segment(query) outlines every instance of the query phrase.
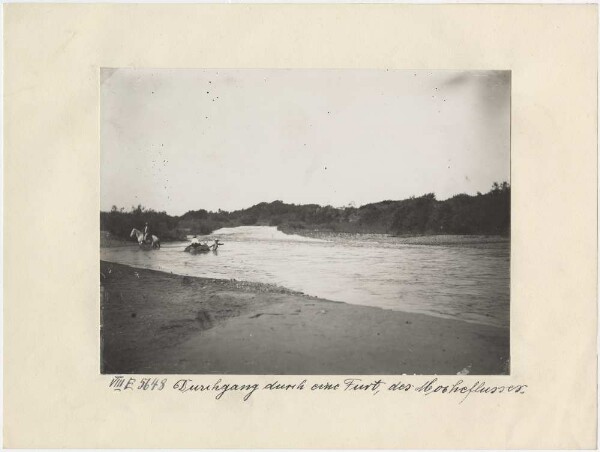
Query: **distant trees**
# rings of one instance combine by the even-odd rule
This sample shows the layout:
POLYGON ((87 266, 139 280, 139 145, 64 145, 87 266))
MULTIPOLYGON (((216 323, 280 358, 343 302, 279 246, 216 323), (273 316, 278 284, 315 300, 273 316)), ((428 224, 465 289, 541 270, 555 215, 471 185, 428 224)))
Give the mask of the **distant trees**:
POLYGON ((394 218, 390 230, 395 233, 413 233, 436 232, 437 224, 432 224, 433 214, 436 204, 435 194, 430 193, 417 198, 413 198, 399 202, 395 209, 394 218))
POLYGON ((359 207, 349 206, 338 208, 313 204, 301 205, 287 204, 279 200, 269 203, 263 202, 246 209, 229 212, 221 210, 213 212, 202 209, 190 211, 179 217, 147 209, 140 205, 132 207, 128 213, 114 205, 109 212, 101 212, 101 228, 121 237, 128 237, 133 226, 140 229, 147 220, 151 229, 164 240, 182 239, 186 234, 208 234, 219 228, 243 225, 267 225, 276 226, 280 229, 314 229, 347 232, 389 233, 394 235, 415 234, 462 234, 505 235, 510 232, 510 185, 506 182, 494 183, 490 191, 484 194, 478 192, 476 196, 460 194, 439 202, 433 193, 398 201, 388 200, 359 207))
POLYGON ((483 194, 479 193, 475 196, 460 194, 444 201, 436 201, 433 195, 429 195, 411 200, 412 204, 405 201, 396 211, 396 217, 389 232, 396 234, 422 233, 427 234, 469 234, 502 235, 508 234, 510 230, 510 185, 504 182, 500 184, 494 183, 490 192, 483 194))
POLYGON ((152 233, 157 235, 164 240, 173 240, 181 237, 177 230, 178 218, 170 216, 165 212, 157 212, 151 209, 147 209, 141 205, 132 207, 128 213, 123 208, 119 209, 115 206, 112 207, 110 212, 100 212, 100 226, 101 230, 109 231, 113 235, 124 238, 128 238, 133 228, 142 229, 147 221, 148 222, 152 233))

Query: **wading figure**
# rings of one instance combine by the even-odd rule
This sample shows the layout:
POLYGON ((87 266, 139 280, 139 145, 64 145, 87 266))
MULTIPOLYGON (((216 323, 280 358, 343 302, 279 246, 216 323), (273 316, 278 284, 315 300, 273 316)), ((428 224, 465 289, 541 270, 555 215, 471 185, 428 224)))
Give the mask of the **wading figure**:
POLYGON ((130 237, 134 237, 135 236, 137 240, 139 245, 141 246, 145 244, 152 244, 152 248, 156 249, 160 249, 160 241, 158 237, 154 235, 149 235, 149 240, 145 240, 145 236, 143 232, 142 232, 137 229, 133 228, 131 232, 130 237))
POLYGON ((213 250, 212 251, 216 252, 219 246, 224 244, 217 239, 215 239, 213 245, 212 245, 209 247, 213 250))

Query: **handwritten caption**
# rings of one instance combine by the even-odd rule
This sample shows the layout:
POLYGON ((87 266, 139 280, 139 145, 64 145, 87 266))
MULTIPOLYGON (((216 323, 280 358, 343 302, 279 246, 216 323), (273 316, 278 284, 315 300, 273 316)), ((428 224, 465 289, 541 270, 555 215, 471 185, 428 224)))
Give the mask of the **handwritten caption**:
POLYGON ((255 393, 266 392, 325 392, 368 393, 376 396, 381 393, 415 393, 425 396, 435 395, 440 396, 455 396, 460 404, 473 395, 479 396, 496 394, 521 395, 526 393, 527 384, 519 384, 498 386, 489 384, 482 380, 467 383, 460 379, 447 384, 440 381, 435 377, 418 384, 399 381, 393 382, 387 382, 380 379, 370 381, 359 378, 346 378, 338 382, 334 381, 311 381, 304 379, 295 383, 288 383, 277 380, 264 384, 252 383, 227 383, 220 378, 211 383, 204 384, 197 383, 188 378, 165 378, 130 376, 113 376, 108 386, 111 390, 119 392, 140 391, 156 392, 165 391, 172 391, 180 393, 209 393, 217 400, 221 400, 229 395, 238 394, 243 401, 248 401, 255 393))

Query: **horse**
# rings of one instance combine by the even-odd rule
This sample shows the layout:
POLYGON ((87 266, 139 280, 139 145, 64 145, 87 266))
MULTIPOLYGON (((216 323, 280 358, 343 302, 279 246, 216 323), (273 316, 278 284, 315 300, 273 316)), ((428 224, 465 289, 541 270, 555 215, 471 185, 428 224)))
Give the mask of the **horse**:
POLYGON ((189 244, 183 251, 188 252, 192 254, 203 253, 209 252, 212 248, 205 244, 189 244))
MULTIPOLYGON (((134 237, 134 234, 136 237, 139 245, 141 246, 145 243, 149 243, 144 241, 144 235, 142 232, 135 228, 133 228, 131 232, 130 237, 134 237)), ((151 240, 152 248, 157 249, 159 249, 161 245, 160 246, 160 241, 158 237, 154 235, 151 235, 151 240)))
POLYGON ((206 242, 202 243, 190 244, 183 250, 192 254, 202 253, 206 253, 213 250, 213 253, 217 254, 217 250, 219 246, 223 245, 225 244, 217 239, 211 246, 207 245, 206 242))

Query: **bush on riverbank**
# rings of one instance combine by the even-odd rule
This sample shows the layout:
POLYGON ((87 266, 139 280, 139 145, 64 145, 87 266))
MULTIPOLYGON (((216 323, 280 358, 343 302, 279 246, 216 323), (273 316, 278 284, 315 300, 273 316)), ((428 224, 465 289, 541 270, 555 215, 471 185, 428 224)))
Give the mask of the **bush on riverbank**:
POLYGON ((303 205, 287 204, 280 201, 260 203, 249 208, 230 212, 220 210, 214 213, 203 209, 188 212, 181 216, 171 216, 164 212, 157 212, 138 205, 127 212, 114 206, 110 212, 100 212, 101 229, 126 239, 134 226, 140 230, 147 221, 152 232, 165 241, 184 239, 187 234, 209 234, 219 228, 246 225, 264 225, 277 226, 281 231, 310 230, 355 233, 384 233, 397 235, 441 234, 508 235, 510 231, 510 185, 505 182, 501 184, 494 183, 489 193, 474 195, 460 194, 446 200, 438 201, 433 193, 398 201, 389 200, 365 205, 358 208, 350 206, 341 208, 311 204, 303 205))
POLYGON ((142 230, 146 221, 149 224, 151 233, 158 236, 163 240, 176 240, 185 238, 185 233, 178 228, 179 221, 178 217, 173 217, 164 212, 157 212, 151 209, 147 209, 139 205, 136 207, 132 207, 131 211, 127 212, 114 206, 110 212, 100 212, 100 230, 109 232, 116 237, 125 238, 130 238, 131 230, 135 228, 142 230))

